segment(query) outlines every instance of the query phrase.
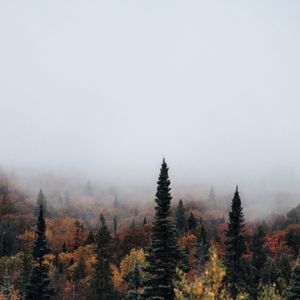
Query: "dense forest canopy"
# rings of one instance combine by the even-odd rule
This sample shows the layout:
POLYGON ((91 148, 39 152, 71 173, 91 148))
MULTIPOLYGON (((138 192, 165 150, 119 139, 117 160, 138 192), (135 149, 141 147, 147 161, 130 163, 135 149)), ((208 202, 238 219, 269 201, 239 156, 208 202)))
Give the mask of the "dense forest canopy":
POLYGON ((38 190, 35 196, 24 192, 17 183, 7 176, 1 176, 0 202, 0 227, 1 231, 0 254, 0 275, 2 279, 1 291, 3 299, 299 299, 300 204, 282 214, 270 215, 266 219, 250 218, 243 211, 243 199, 240 192, 241 188, 236 188, 228 204, 219 199, 216 187, 211 187, 206 197, 199 199, 177 199, 173 197, 167 163, 163 160, 158 180, 155 200, 150 206, 142 202, 126 201, 116 194, 109 199, 102 199, 90 180, 84 183, 81 196, 72 197, 72 190, 66 190, 63 194, 57 193, 49 199, 42 189, 38 190))

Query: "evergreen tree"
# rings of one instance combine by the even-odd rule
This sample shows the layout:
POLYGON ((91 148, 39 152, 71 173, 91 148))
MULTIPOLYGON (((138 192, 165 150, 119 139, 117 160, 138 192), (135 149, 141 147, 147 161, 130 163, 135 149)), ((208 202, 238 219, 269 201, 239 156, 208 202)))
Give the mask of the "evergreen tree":
POLYGON ((155 202, 156 202, 154 223, 152 230, 152 240, 146 256, 146 261, 148 262, 148 266, 145 270, 148 276, 145 282, 144 298, 149 299, 163 299, 165 300, 174 299, 173 283, 176 273, 176 267, 179 256, 179 252, 176 235, 176 229, 171 220, 170 206, 171 202, 170 183, 168 172, 168 168, 164 158, 163 160, 159 177, 155 202))
POLYGON ((255 278, 256 284, 258 284, 260 280, 261 275, 261 271, 267 260, 267 253, 268 253, 265 241, 265 234, 264 229, 262 225, 258 226, 256 231, 252 238, 251 244, 252 258, 251 263, 252 265, 255 269, 255 278))
POLYGON ((45 216, 49 215, 48 214, 47 207, 47 200, 45 195, 42 190, 41 188, 40 190, 37 197, 37 202, 36 206, 35 215, 38 216, 39 214, 40 207, 42 204, 44 215, 45 216))
POLYGON ((11 283, 10 275, 9 275, 7 267, 5 269, 3 280, 3 286, 2 284, 1 288, 4 298, 4 300, 9 300, 12 294, 13 290, 13 285, 11 283))
POLYGON ((196 228, 197 226, 197 222, 196 218, 195 218, 193 213, 191 212, 188 219, 188 224, 189 230, 192 230, 196 228))
POLYGON ((146 215, 143 220, 143 225, 145 226, 147 224, 147 220, 146 215))
POLYGON ((65 241, 64 242, 62 246, 62 252, 66 253, 68 251, 65 241))
POLYGON ((114 227, 114 237, 118 236, 117 235, 117 219, 115 215, 113 219, 114 227))
POLYGON ((89 231, 89 233, 85 241, 84 240, 84 245, 94 244, 95 243, 95 239, 94 235, 92 231, 89 231))
POLYGON ((79 228, 77 228, 75 232, 74 239, 73 250, 77 250, 80 246, 80 238, 79 234, 80 236, 79 228))
POLYGON ((292 270, 292 284, 290 288, 288 290, 286 294, 286 299, 289 300, 299 300, 300 298, 300 265, 296 265, 292 270))
POLYGON ((18 288, 23 299, 25 298, 27 285, 30 277, 32 267, 30 254, 28 250, 24 250, 22 253, 22 263, 21 267, 20 274, 17 284, 17 288, 18 288))
POLYGON ((47 243, 47 239, 45 234, 46 230, 46 226, 44 218, 43 210, 43 206, 41 204, 38 218, 37 222, 36 241, 35 239, 32 252, 33 260, 33 265, 29 283, 27 286, 27 292, 26 299, 31 300, 43 300, 50 299, 54 293, 53 289, 49 288, 50 280, 48 276, 48 266, 44 262, 45 258, 44 257, 49 251, 47 243))
POLYGON ((241 201, 238 190, 237 186, 235 191, 231 206, 231 210, 229 213, 229 219, 228 228, 225 232, 226 237, 225 246, 225 263, 227 271, 227 278, 228 282, 231 286, 231 291, 234 297, 237 293, 237 287, 240 283, 241 275, 240 277, 241 269, 240 262, 241 258, 245 251, 244 232, 244 219, 243 210, 241 205, 241 201))
POLYGON ((207 233, 204 225, 202 224, 200 228, 200 231, 197 240, 197 247, 196 258, 198 267, 201 272, 203 272, 205 264, 208 260, 209 256, 209 242, 207 237, 207 233))
POLYGON ((110 243, 111 245, 111 236, 106 225, 104 215, 100 214, 101 227, 96 237, 96 255, 95 272, 93 276, 91 295, 91 299, 104 300, 109 300, 114 299, 114 291, 112 279, 111 262, 112 260, 110 243))
POLYGON ((184 232, 187 228, 185 213, 185 211, 182 199, 180 199, 176 210, 176 219, 177 227, 180 232, 184 232))
POLYGON ((85 260, 83 256, 81 256, 79 261, 77 265, 73 274, 73 280, 75 284, 75 289, 78 285, 80 280, 85 277, 85 260))

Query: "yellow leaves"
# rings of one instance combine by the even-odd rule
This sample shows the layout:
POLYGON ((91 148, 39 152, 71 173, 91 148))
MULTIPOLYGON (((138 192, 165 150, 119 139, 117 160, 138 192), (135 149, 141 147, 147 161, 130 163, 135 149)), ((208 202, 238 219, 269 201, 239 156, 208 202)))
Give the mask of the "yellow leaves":
POLYGON ((260 291, 258 296, 258 300, 283 300, 283 299, 276 289, 276 285, 274 284, 275 285, 270 285, 262 286, 260 287, 260 291))
POLYGON ((178 270, 179 281, 176 282, 176 286, 174 290, 176 297, 176 299, 181 300, 187 300, 185 299, 194 300, 213 300, 219 298, 223 300, 231 300, 228 292, 223 286, 223 278, 225 275, 225 268, 219 259, 217 251, 215 247, 211 247, 209 261, 207 265, 205 270, 201 276, 197 276, 193 281, 189 281, 186 276, 182 271, 178 270))
POLYGON ((135 264, 137 264, 141 266, 144 266, 145 262, 145 257, 144 250, 142 249, 138 249, 132 248, 128 256, 127 254, 123 259, 120 264, 120 270, 122 278, 126 278, 125 277, 129 272, 131 272, 135 264))

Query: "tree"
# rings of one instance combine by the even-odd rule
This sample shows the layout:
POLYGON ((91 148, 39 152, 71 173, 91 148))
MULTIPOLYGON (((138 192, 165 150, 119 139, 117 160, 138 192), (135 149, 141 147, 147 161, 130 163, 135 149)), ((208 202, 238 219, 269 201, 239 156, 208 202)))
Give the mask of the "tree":
POLYGON ((92 299, 107 300, 114 299, 114 289, 112 279, 111 260, 112 262, 110 242, 111 244, 111 236, 106 225, 105 219, 102 213, 100 216, 101 226, 97 234, 96 239, 96 254, 95 271, 93 276, 91 293, 92 291, 92 299))
POLYGON ((265 234, 264 229, 262 225, 261 225, 259 226, 258 226, 255 233, 252 238, 250 247, 252 254, 251 263, 254 268, 254 273, 255 273, 254 277, 255 283, 254 291, 257 292, 257 287, 261 278, 261 273, 264 266, 267 260, 268 249, 267 249, 265 241, 265 234))
POLYGON ((226 239, 225 242, 225 263, 227 270, 227 279, 231 286, 231 291, 234 297, 237 293, 237 286, 240 282, 241 276, 239 276, 241 272, 241 268, 240 264, 241 258, 245 251, 244 230, 244 219, 243 210, 241 204, 241 200, 239 194, 238 187, 237 187, 233 197, 231 206, 231 210, 229 213, 229 219, 228 228, 225 232, 226 239))
POLYGON ((197 226, 197 222, 196 218, 195 218, 193 213, 191 212, 188 219, 188 224, 189 230, 192 230, 196 228, 197 226))
POLYGON ((114 237, 118 236, 117 235, 117 219, 115 215, 113 219, 114 229, 114 237))
POLYGON ((45 259, 44 257, 49 251, 46 235, 45 234, 46 230, 46 226, 44 218, 43 207, 41 204, 38 218, 37 222, 36 239, 34 242, 32 253, 33 259, 33 265, 31 274, 29 282, 27 286, 27 292, 26 299, 31 300, 43 300, 50 299, 54 293, 54 289, 49 288, 50 280, 48 276, 48 267, 45 263, 45 259))
POLYGON ((73 250, 77 250, 80 246, 80 238, 79 234, 80 236, 79 228, 77 228, 75 232, 74 239, 73 250))
POLYGON ((146 261, 148 262, 148 266, 145 270, 147 274, 147 278, 145 281, 144 298, 149 299, 166 299, 164 300, 174 299, 173 282, 176 275, 176 266, 179 255, 179 252, 176 235, 176 229, 171 219, 170 205, 171 203, 170 182, 168 172, 168 168, 164 158, 163 160, 159 176, 155 202, 156 202, 154 223, 152 230, 152 239, 146 257, 146 261))
POLYGON ((42 204, 44 214, 45 216, 48 215, 47 206, 47 200, 45 195, 42 190, 41 188, 40 190, 37 197, 37 202, 36 206, 35 215, 38 216, 40 207, 42 204))
POLYGON ((205 263, 206 263, 209 257, 209 242, 207 237, 207 233, 204 225, 202 223, 200 230, 197 241, 197 247, 196 258, 198 267, 201 272, 204 270, 205 263))
POLYGON ((94 244, 95 243, 95 239, 94 235, 92 231, 89 231, 88 235, 85 241, 84 240, 84 245, 94 244))
POLYGON ((62 252, 66 253, 68 250, 65 242, 64 240, 62 247, 62 252))
POLYGON ((9 275, 7 267, 6 266, 3 278, 3 286, 2 284, 1 289, 3 293, 3 295, 5 300, 9 300, 11 297, 13 290, 13 285, 11 283, 10 275, 9 275))
POLYGON ((187 228, 185 213, 185 211, 182 199, 180 199, 176 210, 176 219, 177 227, 180 232, 184 232, 187 228))
POLYGON ((296 265, 292 270, 292 284, 290 288, 288 290, 286 294, 286 296, 287 300, 299 300, 300 298, 300 265, 296 265))

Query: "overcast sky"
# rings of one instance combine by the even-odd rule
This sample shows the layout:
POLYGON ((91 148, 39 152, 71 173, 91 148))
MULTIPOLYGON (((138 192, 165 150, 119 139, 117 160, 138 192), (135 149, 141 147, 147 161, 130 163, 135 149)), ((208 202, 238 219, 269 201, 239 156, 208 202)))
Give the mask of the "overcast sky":
POLYGON ((249 178, 265 174, 272 177, 279 170, 283 170, 279 176, 299 179, 300 151, 300 1, 141 1, 28 1, 0 0, 0 165, 51 167, 55 166, 83 168, 109 176, 116 175, 131 180, 156 173, 164 154, 176 178, 197 181, 218 177, 236 184, 241 176, 249 178))

